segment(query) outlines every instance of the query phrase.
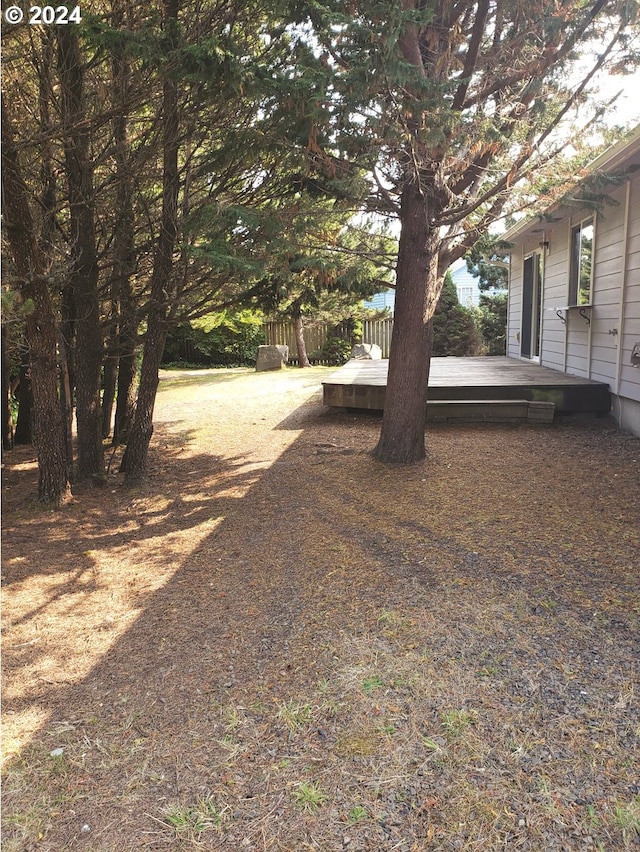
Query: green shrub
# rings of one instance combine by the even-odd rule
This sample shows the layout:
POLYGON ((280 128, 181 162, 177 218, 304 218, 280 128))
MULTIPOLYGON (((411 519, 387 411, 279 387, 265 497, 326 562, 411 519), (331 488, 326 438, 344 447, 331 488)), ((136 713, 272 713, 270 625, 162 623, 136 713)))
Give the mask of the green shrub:
POLYGON ((341 365, 345 363, 349 360, 352 348, 352 343, 336 335, 329 335, 324 343, 317 352, 312 355, 312 359, 316 358, 326 362, 331 365, 341 365))
POLYGON ((210 314, 200 319, 176 326, 168 334, 163 357, 162 364, 175 363, 196 364, 202 366, 249 366, 255 363, 257 347, 265 342, 262 315, 249 311, 242 311, 234 313, 225 311, 215 314, 210 314))
POLYGON ((494 295, 481 295, 479 307, 479 328, 488 355, 506 355, 507 293, 499 293, 494 295))
POLYGON ((460 304, 458 299, 456 285, 447 273, 440 299, 435 312, 433 321, 434 329, 433 356, 468 356, 482 354, 482 339, 475 323, 473 312, 460 304))

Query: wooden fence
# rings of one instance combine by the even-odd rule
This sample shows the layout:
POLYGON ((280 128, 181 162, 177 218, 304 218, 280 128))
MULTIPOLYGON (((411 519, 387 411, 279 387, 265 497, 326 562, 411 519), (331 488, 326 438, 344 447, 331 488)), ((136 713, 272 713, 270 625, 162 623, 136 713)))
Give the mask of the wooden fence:
MULTIPOLYGON (((382 351, 382 358, 387 359, 389 355, 393 322, 392 317, 380 320, 363 320, 362 342, 378 345, 382 351)), ((266 345, 287 345, 289 349, 289 361, 297 363, 297 350, 293 323, 285 321, 268 321, 264 326, 266 345)), ((304 327, 304 338, 308 354, 312 363, 322 364, 327 362, 314 354, 321 349, 327 338, 330 326, 324 324, 304 327)))
MULTIPOLYGON (((265 344, 270 345, 287 345, 289 349, 289 360, 297 363, 297 349, 293 322, 281 321, 271 321, 264 324, 265 337, 265 344)), ((304 329, 304 336, 307 352, 309 356, 321 349, 327 338, 328 326, 324 325, 315 325, 304 329)), ((314 358, 314 363, 322 363, 314 358)))
POLYGON ((374 344, 378 345, 382 351, 382 358, 385 359, 389 358, 391 343, 391 339, 393 328, 393 318, 386 318, 381 320, 363 320, 362 342, 374 344))

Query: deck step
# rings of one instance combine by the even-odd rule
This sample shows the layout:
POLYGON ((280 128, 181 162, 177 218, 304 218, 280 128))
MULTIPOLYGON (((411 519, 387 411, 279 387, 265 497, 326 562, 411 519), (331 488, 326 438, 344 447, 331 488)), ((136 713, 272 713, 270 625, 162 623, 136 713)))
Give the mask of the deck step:
POLYGON ((427 421, 434 422, 455 420, 459 421, 510 422, 526 420, 541 423, 552 423, 554 419, 555 404, 551 402, 537 401, 532 401, 524 399, 504 399, 472 400, 429 400, 427 404, 427 421))

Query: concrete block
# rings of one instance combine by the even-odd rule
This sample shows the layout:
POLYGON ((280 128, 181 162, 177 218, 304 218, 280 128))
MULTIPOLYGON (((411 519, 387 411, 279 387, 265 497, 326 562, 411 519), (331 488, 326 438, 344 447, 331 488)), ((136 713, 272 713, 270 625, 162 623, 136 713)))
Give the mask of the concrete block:
POLYGON ((378 345, 374 344, 360 343, 353 346, 351 353, 351 359, 356 360, 380 360, 382 356, 382 350, 378 345))
POLYGON ((256 371, 262 371, 279 370, 288 362, 288 346, 284 345, 263 345, 258 347, 258 352, 256 366, 256 371))

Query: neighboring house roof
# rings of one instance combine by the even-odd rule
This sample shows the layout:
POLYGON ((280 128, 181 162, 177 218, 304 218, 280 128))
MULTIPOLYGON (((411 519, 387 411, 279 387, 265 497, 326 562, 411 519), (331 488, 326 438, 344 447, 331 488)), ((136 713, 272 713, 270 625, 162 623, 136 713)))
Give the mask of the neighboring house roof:
MULTIPOLYGON (((588 168, 588 173, 593 174, 594 172, 613 173, 635 158, 640 162, 640 124, 631 133, 605 151, 592 161, 588 168)), ((525 218, 515 224, 500 237, 507 242, 514 242, 520 237, 528 232, 549 228, 553 223, 553 214, 561 212, 566 205, 559 201, 547 208, 543 214, 532 218, 525 218)), ((577 181, 575 187, 580 186, 581 181, 577 181)))

